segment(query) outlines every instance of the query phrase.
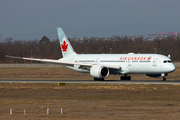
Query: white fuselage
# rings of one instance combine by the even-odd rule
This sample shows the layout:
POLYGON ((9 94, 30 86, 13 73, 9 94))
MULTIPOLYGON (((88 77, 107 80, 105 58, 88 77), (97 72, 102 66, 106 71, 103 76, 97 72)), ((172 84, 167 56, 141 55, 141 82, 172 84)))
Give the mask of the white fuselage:
MULTIPOLYGON (((88 63, 96 65, 102 65, 100 66, 107 65, 117 65, 121 66, 121 69, 118 70, 114 69, 110 69, 110 74, 157 74, 168 73, 173 72, 176 68, 174 64, 171 60, 171 59, 166 56, 158 54, 80 54, 76 55, 70 56, 60 59, 60 60, 73 61, 71 62, 82 63, 88 63)), ((84 70, 77 68, 80 66, 78 65, 74 65, 74 67, 67 67, 69 68, 79 72, 89 72, 88 70, 84 70)))

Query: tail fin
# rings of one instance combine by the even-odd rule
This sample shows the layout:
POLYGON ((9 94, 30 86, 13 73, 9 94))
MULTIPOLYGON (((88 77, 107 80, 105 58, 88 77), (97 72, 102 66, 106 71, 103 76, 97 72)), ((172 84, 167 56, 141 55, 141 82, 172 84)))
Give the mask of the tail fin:
POLYGON ((57 27, 58 36, 59 36, 60 45, 63 57, 66 57, 70 55, 76 55, 76 53, 72 47, 70 43, 62 29, 63 28, 57 27))

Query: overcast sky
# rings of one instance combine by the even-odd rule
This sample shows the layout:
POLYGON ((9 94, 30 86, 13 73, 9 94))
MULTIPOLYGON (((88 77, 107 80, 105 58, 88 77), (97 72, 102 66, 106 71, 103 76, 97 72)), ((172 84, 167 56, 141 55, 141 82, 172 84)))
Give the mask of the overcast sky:
POLYGON ((44 35, 51 39, 55 39, 58 38, 56 30, 56 27, 62 27, 68 38, 77 37, 106 37, 114 35, 132 35, 151 34, 155 32, 170 32, 168 31, 179 32, 180 30, 180 0, 0 0, 0 34, 2 38, 11 37, 17 39, 25 40, 32 39, 41 39, 44 35))

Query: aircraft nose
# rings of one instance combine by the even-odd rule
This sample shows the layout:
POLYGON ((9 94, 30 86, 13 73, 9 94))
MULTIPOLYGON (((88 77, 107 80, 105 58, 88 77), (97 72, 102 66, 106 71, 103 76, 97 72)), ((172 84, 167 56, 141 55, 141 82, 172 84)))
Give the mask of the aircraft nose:
POLYGON ((169 66, 169 70, 172 72, 175 71, 176 68, 174 64, 172 64, 169 66))

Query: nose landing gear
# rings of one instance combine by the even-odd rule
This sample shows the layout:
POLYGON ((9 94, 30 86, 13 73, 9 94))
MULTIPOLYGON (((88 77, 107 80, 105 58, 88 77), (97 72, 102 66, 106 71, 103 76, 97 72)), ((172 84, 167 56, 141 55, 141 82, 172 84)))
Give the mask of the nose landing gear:
POLYGON ((166 81, 166 77, 164 75, 161 79, 161 80, 166 81))
POLYGON ((165 76, 169 75, 167 74, 162 73, 161 76, 162 76, 161 80, 166 81, 166 77, 165 76))

